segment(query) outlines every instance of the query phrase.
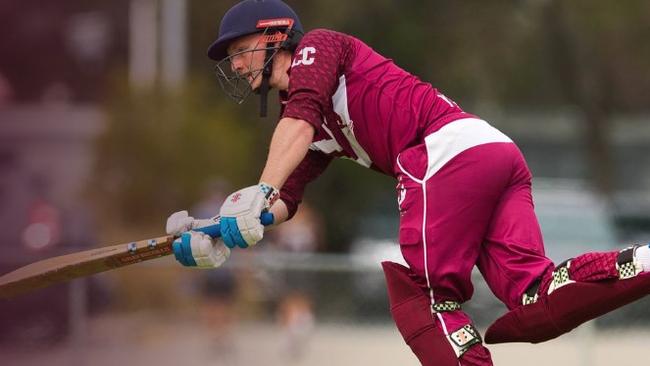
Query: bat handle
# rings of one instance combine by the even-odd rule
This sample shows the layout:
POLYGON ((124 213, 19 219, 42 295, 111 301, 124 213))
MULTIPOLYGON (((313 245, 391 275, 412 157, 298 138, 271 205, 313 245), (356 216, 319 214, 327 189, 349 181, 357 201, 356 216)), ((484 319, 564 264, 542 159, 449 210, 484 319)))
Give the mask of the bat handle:
MULTIPOLYGON (((196 229, 194 230, 197 231, 202 232, 214 238, 218 238, 221 236, 220 229, 220 224, 212 225, 196 229)), ((272 225, 274 222, 274 215, 270 212, 263 212, 260 217, 260 220, 263 225, 266 226, 272 225)))

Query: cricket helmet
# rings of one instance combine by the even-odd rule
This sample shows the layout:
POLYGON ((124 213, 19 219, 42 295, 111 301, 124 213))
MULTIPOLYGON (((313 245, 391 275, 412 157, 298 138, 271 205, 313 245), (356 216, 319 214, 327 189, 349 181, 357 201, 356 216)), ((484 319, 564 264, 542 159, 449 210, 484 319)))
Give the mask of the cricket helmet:
POLYGON ((254 79, 261 76, 262 84, 255 92, 260 95, 260 113, 262 117, 266 116, 267 102, 267 95, 270 88, 269 84, 274 56, 281 50, 294 51, 303 35, 304 31, 297 14, 286 4, 280 0, 245 0, 240 2, 227 11, 221 22, 217 40, 210 45, 207 54, 212 59, 218 61, 215 71, 221 86, 228 96, 240 104, 253 92, 252 86, 247 80, 246 75, 240 75, 231 68, 231 61, 233 57, 245 52, 254 52, 261 51, 265 52, 264 65, 259 69, 250 71, 254 79), (265 47, 247 50, 231 55, 226 54, 229 44, 237 38, 256 33, 262 34, 260 41, 266 43, 265 47))
POLYGON ((280 0, 244 0, 229 9, 223 17, 221 21, 217 40, 212 43, 208 49, 207 53, 210 58, 214 60, 219 61, 227 57, 226 49, 231 41, 239 37, 255 33, 262 33, 268 28, 287 28, 287 26, 279 23, 274 24, 270 22, 266 28, 264 23, 259 23, 267 20, 292 19, 293 23, 288 33, 287 44, 295 43, 294 47, 304 31, 302 25, 296 13, 286 4, 280 0))

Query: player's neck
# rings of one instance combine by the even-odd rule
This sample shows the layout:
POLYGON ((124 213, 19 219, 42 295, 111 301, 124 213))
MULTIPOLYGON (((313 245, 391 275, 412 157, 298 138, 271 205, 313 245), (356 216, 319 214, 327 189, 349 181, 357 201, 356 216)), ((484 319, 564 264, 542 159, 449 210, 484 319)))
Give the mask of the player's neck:
POLYGON ((271 86, 279 90, 283 91, 287 91, 289 84, 289 76, 288 71, 291 65, 291 56, 289 52, 285 51, 280 51, 276 56, 273 61, 273 74, 271 80, 271 86))

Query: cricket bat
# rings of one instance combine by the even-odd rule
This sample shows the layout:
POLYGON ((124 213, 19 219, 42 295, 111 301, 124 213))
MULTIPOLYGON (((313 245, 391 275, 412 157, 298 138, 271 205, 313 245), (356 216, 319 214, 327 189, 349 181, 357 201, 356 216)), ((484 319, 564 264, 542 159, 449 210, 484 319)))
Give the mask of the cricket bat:
MULTIPOLYGON (((10 298, 23 293, 74 279, 166 256, 174 253, 173 242, 178 236, 168 235, 161 237, 98 248, 46 259, 27 265, 0 277, 0 298, 10 298)), ((220 237, 220 223, 211 226, 195 229, 216 238, 220 237)), ((268 226, 274 223, 273 213, 263 212, 260 218, 263 225, 268 226)))
POLYGON ((162 237, 98 248, 45 259, 25 266, 0 277, 0 298, 10 298, 23 293, 52 285, 58 283, 150 260, 173 254, 172 243, 176 237, 169 235, 162 237))

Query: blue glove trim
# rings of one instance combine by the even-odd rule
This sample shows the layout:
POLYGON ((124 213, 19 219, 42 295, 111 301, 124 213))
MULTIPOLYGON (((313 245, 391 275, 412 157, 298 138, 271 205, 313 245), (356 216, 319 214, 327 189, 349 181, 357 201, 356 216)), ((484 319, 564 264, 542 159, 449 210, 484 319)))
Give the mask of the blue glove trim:
POLYGON ((180 237, 174 241, 172 245, 173 250, 174 254, 176 260, 184 266, 191 266, 191 264, 187 261, 183 252, 182 241, 180 237))
POLYGON ((194 229, 194 231, 201 232, 208 235, 212 238, 215 239, 221 237, 221 225, 219 224, 214 224, 216 225, 212 225, 200 228, 194 229))
MULTIPOLYGON (((213 238, 217 238, 221 237, 221 224, 217 224, 199 228, 193 230, 204 233, 208 235, 213 238)), ((274 224, 274 215, 270 212, 262 212, 260 218, 262 225, 267 226, 274 224)))
POLYGON ((222 217, 220 222, 221 228, 221 235, 224 242, 229 248, 233 248, 236 246, 243 248, 247 248, 249 246, 243 238, 238 228, 237 221, 235 217, 222 217))
POLYGON ((177 239, 173 242, 172 247, 175 259, 180 263, 183 265, 186 265, 182 256, 181 244, 180 239, 177 239))
POLYGON ((186 266, 197 266, 197 264, 193 257, 192 253, 191 244, 191 234, 188 232, 186 232, 181 235, 181 250, 182 254, 181 254, 184 259, 186 266))

